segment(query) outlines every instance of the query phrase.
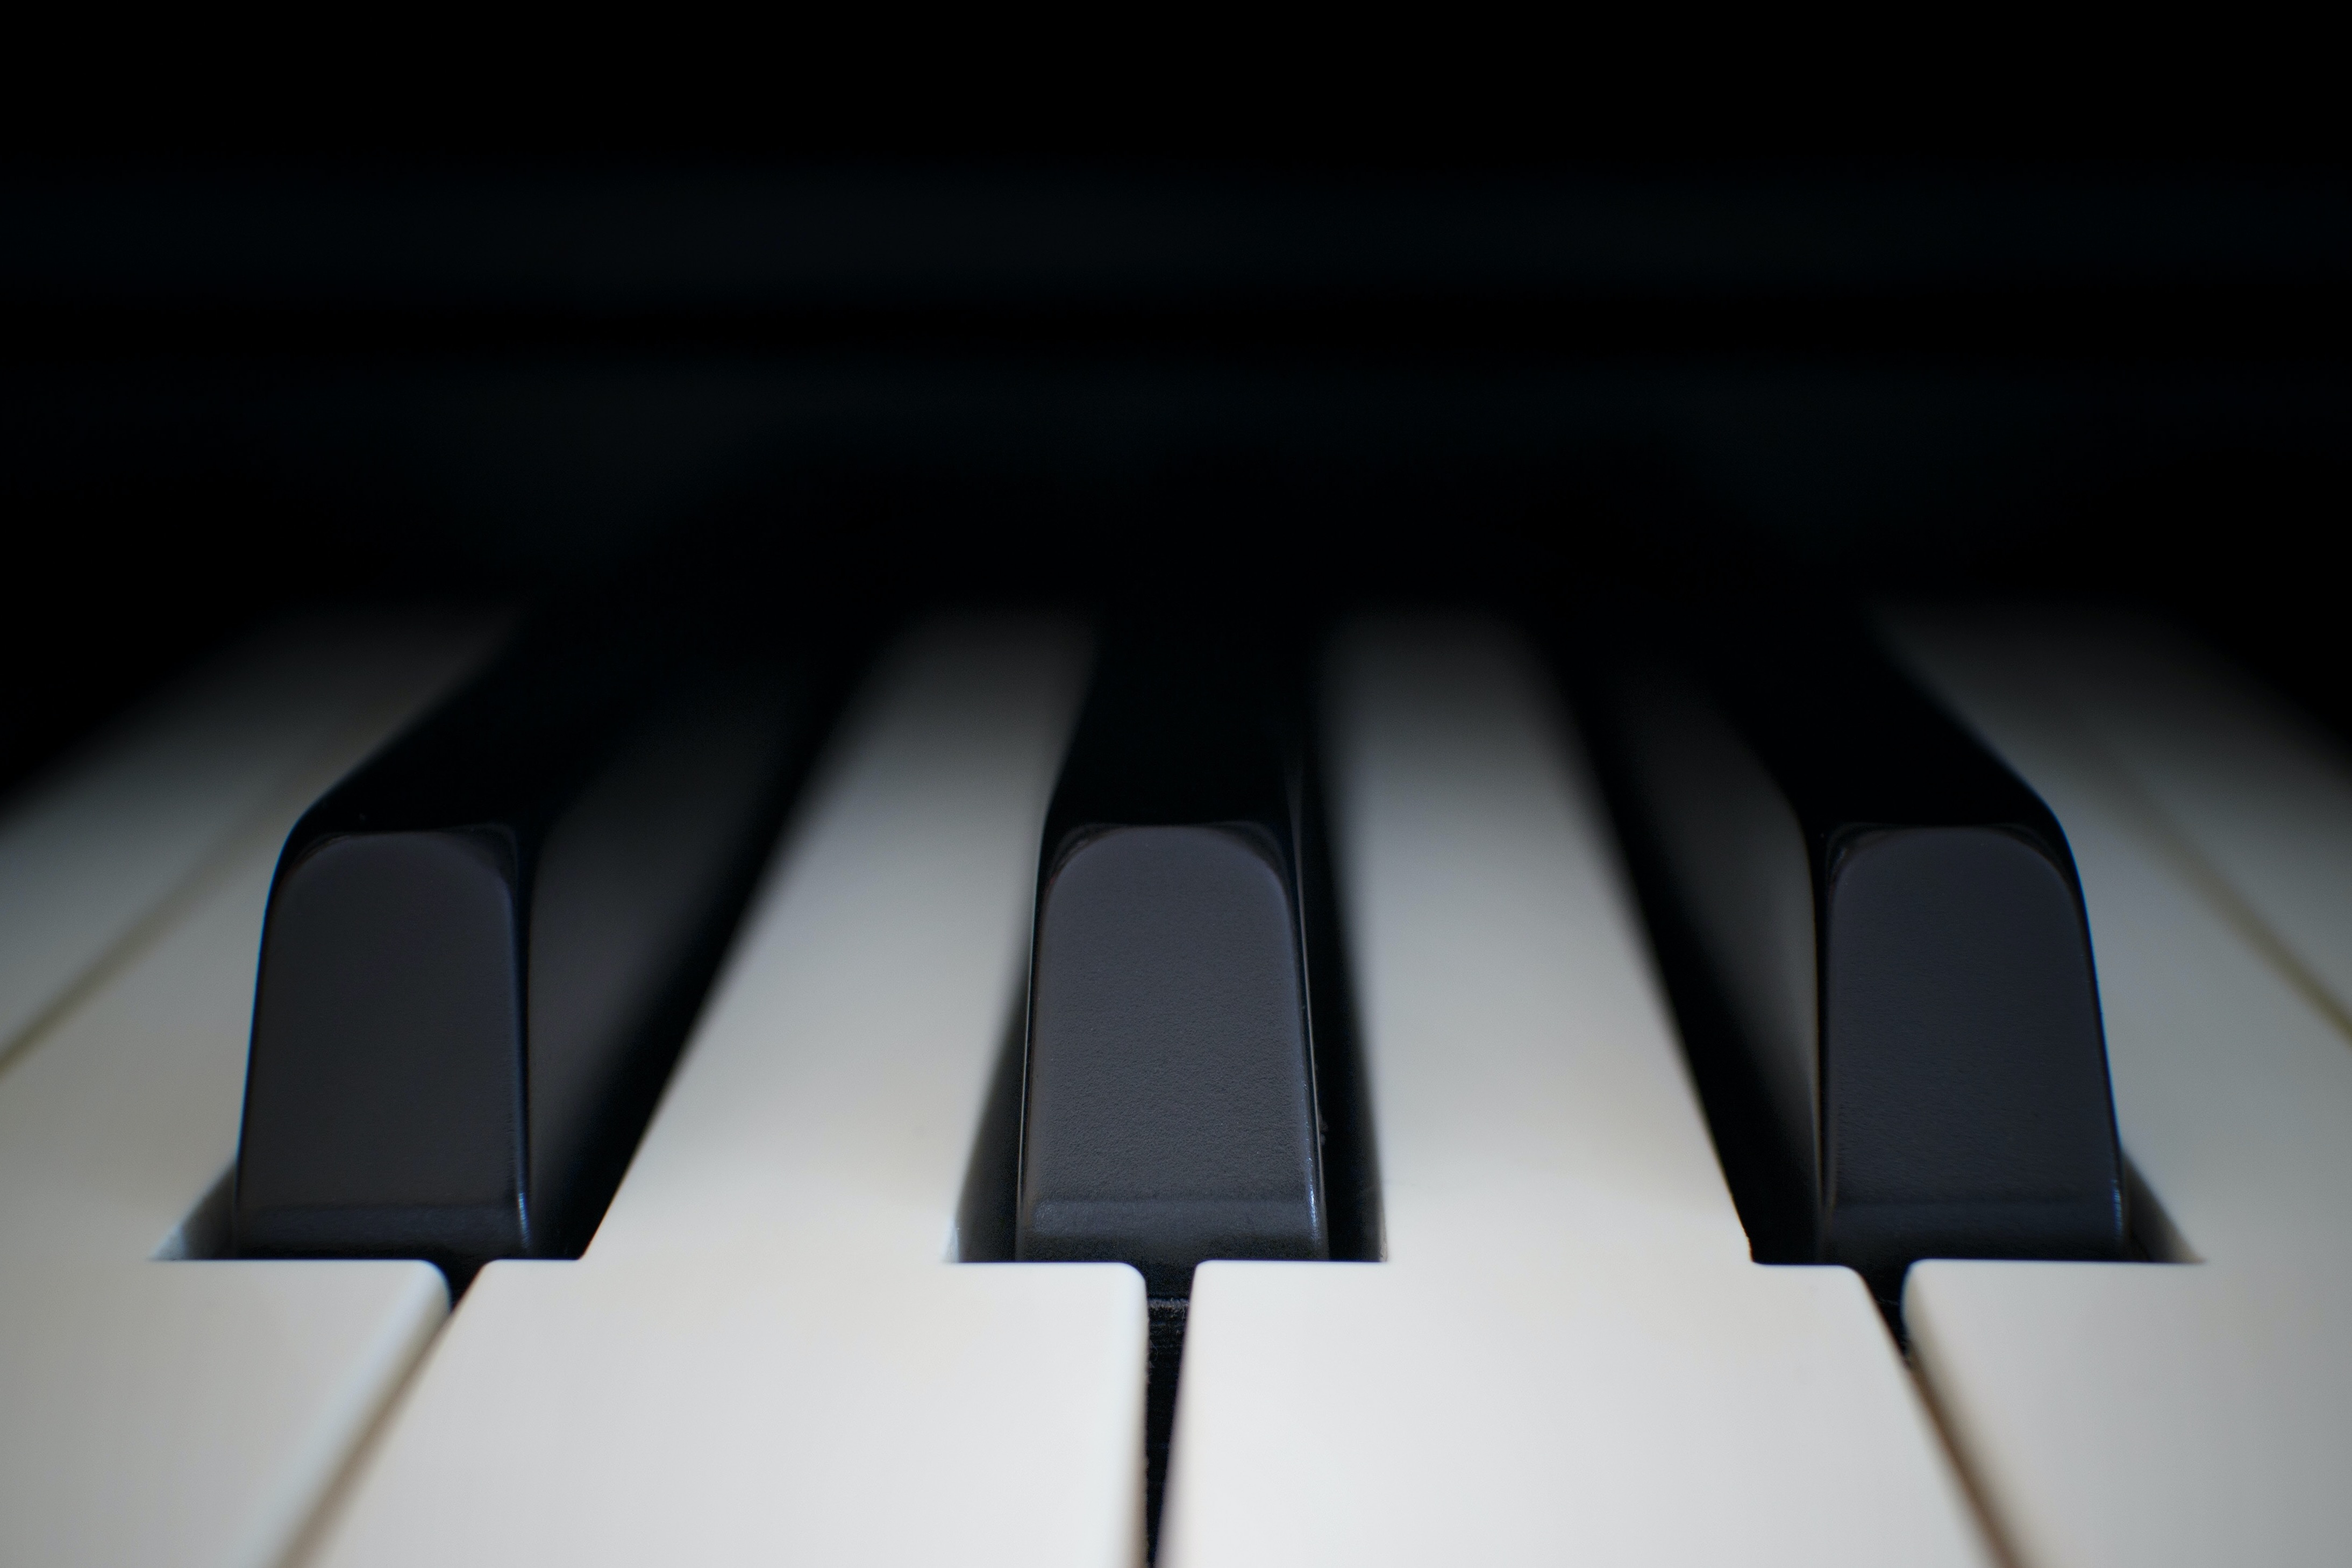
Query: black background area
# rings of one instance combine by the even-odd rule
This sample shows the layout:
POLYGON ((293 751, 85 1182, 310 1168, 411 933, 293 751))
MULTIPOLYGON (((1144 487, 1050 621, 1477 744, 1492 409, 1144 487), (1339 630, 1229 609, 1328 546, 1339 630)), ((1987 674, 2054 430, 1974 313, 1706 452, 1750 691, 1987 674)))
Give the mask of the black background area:
POLYGON ((1887 595, 2021 594, 2121 600, 2182 618, 2340 727, 2351 719, 2331 569, 2352 471, 2344 284, 2352 277, 2352 184, 2311 155, 2198 160, 2159 135, 2147 155, 1957 161, 1949 155, 1594 158, 1559 140, 1401 155, 1398 142, 1223 142, 1073 155, 1009 133, 981 154, 805 144, 731 152, 599 141, 416 146, 354 121, 321 153, 260 145, 230 131, 90 152, 46 143, 0 167, 0 505, 9 571, 0 781, 18 785, 89 725, 263 615, 312 600, 520 598, 697 543, 733 563, 757 615, 971 603, 1206 605, 1284 621, 1366 604, 1465 604, 1541 616, 1593 586, 1794 584, 1887 595))

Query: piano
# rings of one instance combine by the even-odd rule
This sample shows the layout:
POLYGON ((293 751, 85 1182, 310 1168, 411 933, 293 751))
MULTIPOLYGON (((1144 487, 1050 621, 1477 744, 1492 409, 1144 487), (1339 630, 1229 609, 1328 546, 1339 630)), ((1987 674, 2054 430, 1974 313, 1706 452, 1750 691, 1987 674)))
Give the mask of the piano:
POLYGON ((0 830, 0 1562, 342 1568, 398 1563, 2305 1563, 2352 1552, 2352 758, 2329 553, 2303 531, 2341 506, 2352 203, 2318 176, 1906 170, 1383 179, 1101 169, 354 176, 239 169, 15 174, 0 197, 9 498, 38 586, 6 635, 22 686, 0 830))

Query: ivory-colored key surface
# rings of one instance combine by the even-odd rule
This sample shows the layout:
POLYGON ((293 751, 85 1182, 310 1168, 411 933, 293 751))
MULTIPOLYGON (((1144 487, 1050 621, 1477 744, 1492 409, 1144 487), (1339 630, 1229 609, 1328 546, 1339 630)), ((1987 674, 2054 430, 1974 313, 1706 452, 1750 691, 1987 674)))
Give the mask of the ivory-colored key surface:
POLYGON ((2338 1321, 2352 1279, 2352 1051, 2335 997, 2352 892, 2329 878, 2352 839, 2352 805, 2322 742, 2239 677, 2170 637, 2128 623, 2053 616, 1916 615, 1891 623, 1921 673, 2038 791, 2064 824, 2082 879, 2095 947, 2121 1140, 2145 1189, 2138 1229, 2184 1263, 2175 1267, 1930 1262, 1913 1270, 1905 1302, 1921 1370, 2019 1558, 2032 1568, 2211 1563, 2289 1563, 2339 1560, 2352 1552, 2352 1493, 2341 1482, 2352 1452, 2352 1353, 2338 1321))
POLYGON ((281 1556, 446 1309, 439 1276, 420 1264, 253 1264, 152 1259, 211 1245, 218 1185, 235 1155, 257 940, 268 883, 282 835, 319 791, 446 688, 488 647, 489 626, 383 621, 320 625, 264 639, 161 710, 152 727, 131 724, 0 831, 29 870, 6 890, 6 921, 37 930, 40 900, 57 895, 61 931, 44 974, 23 963, 13 972, 38 1022, 0 1077, 0 1561, 65 1564, 268 1565, 281 1556), (79 776, 110 810, 98 813, 64 791, 79 776), (107 836, 120 822, 131 847, 107 836))
POLYGON ((427 1265, 394 1262, 35 1263, 15 1259, 0 1284, 0 1562, 52 1565, 194 1564, 261 1568, 279 1563, 377 1413, 443 1319, 447 1300, 440 1276, 427 1265))
POLYGON ((0 827, 0 1068, 105 957, 233 837, 282 814, 287 791, 317 773, 322 757, 355 759, 484 652, 495 626, 482 617, 317 616, 283 623, 259 633, 142 705, 8 802, 0 827))
POLYGON ((2241 925, 2257 925, 2271 954, 2325 989, 2338 1012, 2352 1013, 2352 927, 2346 889, 2352 887, 2352 750, 2273 691, 2177 629, 2141 616, 2046 612, 2001 615, 1996 623, 2006 657, 2028 658, 2083 735, 2150 806, 2143 826, 2159 828, 2175 858, 2192 861, 2201 892, 2224 902, 2241 925))
POLYGON ((315 1561, 339 1568, 434 1561, 487 1564, 835 1562, 1131 1565, 1139 1554, 1145 1313, 1140 1277, 1119 1265, 952 1265, 950 1227, 984 1097, 1017 1016, 1040 824, 1085 671, 1081 640, 1036 623, 934 626, 887 658, 837 738, 600 1232, 579 1262, 493 1262, 481 1272, 323 1534, 315 1561))
POLYGON ((1208 1263, 1197 1274, 1181 1376, 1161 1558, 1171 1568, 1280 1563, 1982 1563, 1988 1549, 1937 1436, 1859 1279, 1846 1270, 1753 1266, 1682 1064, 1602 816, 1554 694, 1521 645, 1481 625, 1382 623, 1357 630, 1335 652, 1328 717, 1339 863, 1378 1133, 1389 1261, 1379 1265, 1208 1263))

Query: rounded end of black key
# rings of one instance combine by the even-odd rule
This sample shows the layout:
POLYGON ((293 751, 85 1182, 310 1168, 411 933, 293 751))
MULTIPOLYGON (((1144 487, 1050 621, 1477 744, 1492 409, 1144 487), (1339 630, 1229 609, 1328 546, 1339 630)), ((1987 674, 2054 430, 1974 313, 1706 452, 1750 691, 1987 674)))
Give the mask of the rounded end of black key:
POLYGON ((541 633, 327 795, 295 826, 281 859, 265 926, 232 1224, 232 1245, 246 1256, 425 1258, 460 1282, 491 1258, 578 1256, 593 1235, 693 1020, 817 733, 806 672, 779 656, 753 658, 648 635, 642 627, 555 626, 541 633))
POLYGON ((1631 631, 1590 654, 1581 697, 1722 1162, 1759 1261, 1842 1263, 1863 1272, 1899 1331, 1895 1304, 1905 1269, 1923 1257, 2117 1259, 2130 1256, 2123 1181, 2088 923, 2063 829, 2041 800, 1840 615, 1795 622, 1727 612, 1704 621, 1663 616, 1685 641, 1631 631))
POLYGON ((1298 928, 1286 868, 1272 846, 1246 826, 1160 826, 1103 829, 1065 851, 1041 892, 1032 996, 1016 1257, 1025 1260, 1118 1260, 1139 1267, 1154 1296, 1187 1294, 1193 1265, 1207 1258, 1324 1258, 1330 1253, 1318 1176, 1318 1140, 1298 928))
POLYGON ((1887 1297, 1910 1262, 1923 1258, 2123 1258, 2128 1255, 2124 1197, 2091 947, 2074 879, 2041 833, 1992 826, 1857 830, 1834 848, 1823 890, 1823 1258, 1858 1268, 1887 1297))
POLYGON ((497 832, 459 830, 331 837, 307 847, 281 868, 263 942, 232 1226, 240 1256, 423 1257, 467 1274, 484 1258, 528 1251, 515 1130, 522 1115, 520 1043, 523 1024, 516 858, 512 845, 497 832))

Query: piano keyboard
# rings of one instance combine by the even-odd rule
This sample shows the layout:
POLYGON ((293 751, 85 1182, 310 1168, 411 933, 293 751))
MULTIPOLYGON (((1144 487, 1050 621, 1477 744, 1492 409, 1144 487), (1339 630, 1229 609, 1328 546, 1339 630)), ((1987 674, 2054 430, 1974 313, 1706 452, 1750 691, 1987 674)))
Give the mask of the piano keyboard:
POLYGON ((1378 1262, 1212 1250, 1192 1277, 1157 1537, 1147 1516, 1146 1388, 1168 1368, 1150 1339, 1145 1278, 1115 1246, 1079 1261, 1013 1262, 996 1215, 1019 1131, 1044 825, 1092 668, 1086 629, 1050 618, 945 618, 906 632, 866 673, 803 788, 625 1178, 580 1257, 497 1256, 450 1305, 441 1271, 402 1258, 230 1257, 256 967, 280 848, 312 802, 495 657, 496 625, 384 616, 282 626, 160 699, 14 805, 0 837, 0 1563, 216 1565, 965 1561, 1097 1565, 1281 1563, 2304 1563, 2352 1552, 2352 1357, 2338 1326, 2352 1173, 2352 770, 2338 747, 2208 653, 2145 623, 2058 614, 1887 614, 1886 646, 2055 814, 2081 879, 2138 1261, 1932 1258, 1912 1266, 1891 1320, 1850 1268, 1753 1262, 1582 733, 1554 669, 1519 631, 1480 618, 1374 617, 1344 627, 1324 650, 1318 748, 1379 1194, 1378 1262))

